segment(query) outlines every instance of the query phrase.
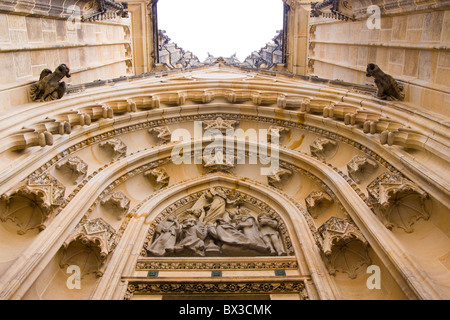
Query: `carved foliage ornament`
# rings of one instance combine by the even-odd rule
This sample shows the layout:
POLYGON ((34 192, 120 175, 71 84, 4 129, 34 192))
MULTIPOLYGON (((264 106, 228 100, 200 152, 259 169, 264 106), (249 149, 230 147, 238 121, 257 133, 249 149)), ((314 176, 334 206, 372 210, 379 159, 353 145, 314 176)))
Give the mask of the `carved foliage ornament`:
POLYGON ((120 139, 116 138, 113 138, 106 141, 101 142, 99 145, 102 149, 108 150, 112 155, 112 159, 113 161, 117 160, 126 156, 127 148, 127 146, 120 139))
POLYGON ((234 130, 235 126, 239 125, 239 121, 233 120, 225 120, 221 117, 217 117, 216 119, 212 120, 207 120, 203 121, 204 125, 205 125, 204 130, 206 131, 211 129, 215 129, 221 131, 222 134, 226 134, 227 129, 228 130, 234 130))
POLYGON ((280 167, 275 173, 267 176, 268 182, 268 184, 276 188, 281 188, 281 186, 285 181, 291 177, 293 173, 291 170, 284 168, 280 167))
POLYGON ((322 191, 312 191, 305 199, 305 201, 308 212, 310 213, 313 218, 317 218, 319 213, 325 208, 329 207, 333 202, 333 199, 326 193, 322 191))
POLYGON ((345 273, 352 279, 355 279, 359 273, 363 270, 363 267, 371 264, 371 260, 368 254, 367 248, 369 244, 357 227, 351 223, 342 218, 332 217, 316 230, 319 241, 319 245, 325 257, 329 270, 330 274, 335 275, 337 271, 345 273))
POLYGON ((54 209, 64 204, 64 200, 65 187, 53 177, 49 175, 43 175, 30 177, 26 183, 13 191, 2 195, 0 199, 0 203, 2 203, 0 214, 0 221, 4 222, 8 220, 12 221, 19 228, 17 232, 22 235, 29 230, 37 228, 41 231, 45 228, 45 222, 52 214, 54 209))
POLYGON ((100 203, 106 208, 115 211, 119 212, 118 220, 119 219, 120 221, 123 217, 128 211, 130 204, 130 199, 121 191, 116 191, 104 196, 100 203))
POLYGON ((378 168, 378 163, 372 159, 362 155, 358 155, 353 158, 347 165, 348 174, 355 182, 359 183, 372 173, 378 168))
POLYGON ((80 157, 76 156, 70 156, 64 160, 56 165, 56 168, 65 174, 69 175, 71 180, 73 184, 77 184, 81 180, 87 175, 88 166, 80 157))
POLYGON ((158 145, 160 145, 168 143, 171 141, 171 136, 172 134, 170 130, 167 126, 163 126, 161 127, 157 127, 151 128, 147 131, 151 134, 156 135, 156 137, 158 140, 158 145))
POLYGON ((319 138, 315 140, 314 140, 310 146, 310 151, 312 155, 320 159, 325 159, 333 157, 336 153, 338 148, 338 146, 337 142, 326 138, 319 138))
POLYGON ((148 178, 150 182, 156 186, 158 188, 162 188, 166 187, 169 183, 170 178, 165 168, 159 167, 158 168, 154 168, 144 172, 144 175, 148 178))
POLYGON ((388 229, 395 227, 400 228, 409 233, 415 230, 411 227, 420 219, 428 220, 430 215, 426 209, 425 202, 429 197, 427 193, 407 179, 403 178, 400 174, 383 173, 380 177, 376 178, 367 188, 369 195, 368 203, 379 217, 388 229))

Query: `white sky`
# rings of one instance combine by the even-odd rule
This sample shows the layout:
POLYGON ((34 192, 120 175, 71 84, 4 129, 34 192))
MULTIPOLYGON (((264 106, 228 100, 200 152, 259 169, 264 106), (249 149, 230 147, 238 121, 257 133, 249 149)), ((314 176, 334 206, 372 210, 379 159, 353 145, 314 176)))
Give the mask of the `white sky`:
POLYGON ((247 56, 265 46, 275 35, 277 30, 281 30, 283 26, 283 0, 158 0, 158 29, 167 31, 167 36, 180 47, 187 51, 191 51, 203 62, 206 58, 208 52, 216 57, 220 56, 228 57, 236 53, 239 60, 243 62, 247 56))

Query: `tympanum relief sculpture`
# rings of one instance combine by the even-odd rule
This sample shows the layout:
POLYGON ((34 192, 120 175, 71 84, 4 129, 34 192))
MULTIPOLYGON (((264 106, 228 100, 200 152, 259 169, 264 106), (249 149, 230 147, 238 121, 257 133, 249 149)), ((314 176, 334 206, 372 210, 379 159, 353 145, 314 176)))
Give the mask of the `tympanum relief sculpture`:
POLYGON ((258 214, 247 208, 240 197, 233 199, 220 189, 210 188, 199 197, 192 207, 177 215, 172 215, 157 225, 153 241, 146 248, 148 255, 157 257, 168 256, 195 256, 199 257, 210 256, 265 256, 276 255, 280 256, 287 255, 283 241, 280 233, 278 220, 271 213, 262 211, 258 214))

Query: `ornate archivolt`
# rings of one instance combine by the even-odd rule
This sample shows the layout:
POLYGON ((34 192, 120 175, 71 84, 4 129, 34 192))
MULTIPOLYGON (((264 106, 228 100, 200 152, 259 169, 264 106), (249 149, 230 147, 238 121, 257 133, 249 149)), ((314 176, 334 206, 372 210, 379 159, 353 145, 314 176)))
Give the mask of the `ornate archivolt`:
MULTIPOLYGON (((156 133, 166 137, 161 142, 169 142, 172 125, 181 125, 199 120, 217 122, 219 114, 221 121, 258 122, 268 127, 276 126, 288 129, 284 134, 290 135, 300 131, 335 142, 336 149, 329 153, 326 144, 316 144, 309 154, 281 146, 282 160, 281 167, 296 174, 311 171, 308 165, 294 166, 299 160, 312 163, 321 169, 315 173, 317 179, 325 185, 323 191, 347 211, 350 216, 362 231, 366 233, 373 220, 365 213, 370 213, 377 219, 373 212, 364 208, 364 213, 349 210, 352 206, 347 199, 357 195, 359 201, 373 198, 384 208, 384 203, 394 203, 403 189, 422 199, 424 193, 413 187, 414 183, 408 179, 409 188, 392 188, 378 181, 367 192, 360 189, 360 182, 350 179, 359 174, 365 175, 364 166, 357 163, 347 166, 348 178, 341 167, 337 168, 332 164, 333 152, 339 153, 343 146, 351 148, 377 164, 379 172, 400 173, 396 168, 400 162, 396 157, 397 149, 387 150, 380 144, 368 143, 363 147, 362 142, 373 141, 372 136, 377 135, 388 129, 400 132, 391 118, 387 122, 379 121, 369 109, 381 108, 367 102, 351 104, 351 99, 333 99, 333 104, 329 101, 333 94, 328 92, 322 95, 319 91, 302 89, 295 92, 291 88, 289 93, 269 92, 264 90, 219 88, 208 91, 205 99, 201 90, 175 90, 176 83, 168 83, 169 92, 161 93, 153 92, 147 95, 129 92, 119 100, 117 96, 98 104, 86 103, 65 118, 41 123, 33 119, 39 125, 32 131, 19 133, 9 130, 10 135, 3 135, 6 149, 29 148, 34 144, 27 142, 28 137, 44 128, 54 136, 53 146, 35 150, 29 158, 19 158, 19 164, 36 162, 29 169, 21 170, 13 168, 3 177, 20 177, 23 182, 28 177, 48 174, 59 164, 65 163, 69 157, 78 157, 83 161, 82 151, 95 145, 115 139, 127 134, 144 134, 148 129, 161 128, 167 129, 156 133), (64 120, 71 126, 70 134, 64 130, 55 131, 54 125, 64 120), (390 190, 381 192, 390 195, 379 198, 373 197, 372 190, 390 190), (224 105, 221 99, 228 102, 238 102, 243 105, 224 105), (191 104, 193 100, 203 104, 201 108, 191 104), (349 193, 344 196, 340 193, 345 189, 349 193), (312 158, 313 152, 319 159, 312 158), (326 156, 319 157, 320 152, 326 156), (338 132, 331 127, 339 128, 338 132), (64 144, 67 148, 61 149, 64 144), (96 132, 101 128, 101 133, 96 132)), ((160 183, 155 192, 163 192, 172 187, 166 171, 149 173, 169 161, 171 144, 163 143, 152 150, 150 145, 143 146, 141 150, 134 150, 124 156, 125 160, 89 167, 92 172, 89 176, 77 167, 71 172, 78 172, 76 183, 59 206, 55 206, 53 214, 60 221, 64 219, 58 213, 64 212, 74 219, 81 214, 80 207, 74 203, 75 199, 83 199, 83 215, 92 213, 92 208, 101 205, 102 197, 115 192, 117 187, 126 180, 140 174, 154 177, 160 183), (125 174, 99 189, 98 188, 108 175, 122 170, 125 174), (160 153, 159 159, 154 158, 137 167, 133 162, 160 153), (88 195, 88 190, 95 184, 101 195, 88 195)), ((264 183, 275 192, 282 192, 287 183, 279 183, 278 189, 270 187, 283 179, 275 174, 264 183)), ((401 145, 410 146, 417 142, 418 134, 406 135, 398 136, 401 145)), ((122 205, 124 220, 120 228, 125 231, 135 209, 128 210, 122 205)), ((9 178, 0 183, 4 194, 13 194, 14 182, 9 178)), ((378 212, 378 205, 373 205, 374 210, 381 219, 384 215, 395 221, 393 208, 386 214, 378 212)), ((312 234, 320 227, 312 219, 307 223, 312 234)), ((270 88, 283 88, 282 84, 271 83, 270 88)), ((417 143, 416 147, 427 149, 432 147, 417 143)), ((252 212, 251 216, 257 220, 259 214, 252 212)), ((65 101, 56 101, 55 105, 64 105, 65 101)), ((342 266, 335 266, 334 270, 343 271, 342 266)), ((308 221, 308 213, 304 210, 303 214, 308 221)), ((348 241, 345 237, 335 243, 348 241)), ((330 256, 324 253, 325 257, 339 261, 330 256)), ((408 174, 414 176, 414 167, 408 174)), ((27 122, 24 127, 33 128, 27 122)), ((391 139, 395 147, 396 139, 391 139)), ((375 243, 370 237, 367 241, 375 243)), ((359 242, 366 244, 359 237, 359 242)))

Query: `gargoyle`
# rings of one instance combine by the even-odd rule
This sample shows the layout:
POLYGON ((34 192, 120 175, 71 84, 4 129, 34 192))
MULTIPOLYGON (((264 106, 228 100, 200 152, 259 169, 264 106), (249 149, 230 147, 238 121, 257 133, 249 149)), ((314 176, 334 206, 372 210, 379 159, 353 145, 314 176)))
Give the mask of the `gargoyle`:
POLYGON ((367 70, 366 77, 374 77, 374 81, 378 89, 377 93, 377 97, 386 100, 404 100, 405 95, 403 91, 404 90, 402 85, 395 81, 393 77, 383 72, 376 64, 371 63, 367 65, 367 70))
POLYGON ((66 86, 65 82, 59 82, 62 78, 66 77, 70 78, 71 77, 69 68, 64 64, 60 64, 53 73, 50 69, 43 69, 40 75, 39 81, 32 85, 30 89, 30 96, 31 100, 36 101, 49 101, 59 99, 65 94, 66 90, 66 86))

